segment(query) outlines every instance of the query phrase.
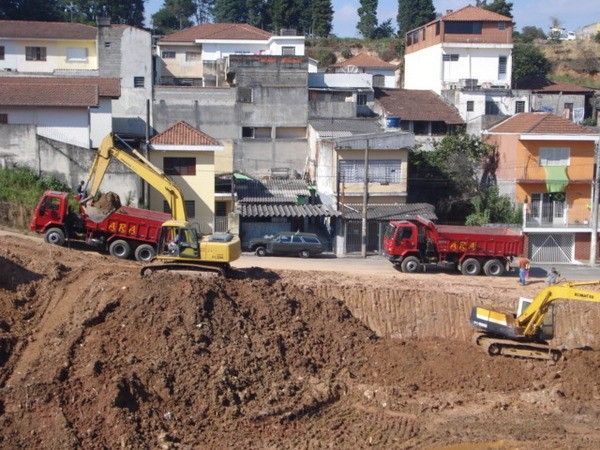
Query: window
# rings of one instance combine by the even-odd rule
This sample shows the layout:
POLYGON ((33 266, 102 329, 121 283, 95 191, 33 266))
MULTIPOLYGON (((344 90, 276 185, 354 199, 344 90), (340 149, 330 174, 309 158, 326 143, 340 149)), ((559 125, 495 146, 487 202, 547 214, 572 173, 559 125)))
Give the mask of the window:
POLYGON ((442 121, 435 121, 431 122, 431 134, 434 135, 443 135, 447 134, 448 130, 448 127, 446 123, 442 121))
POLYGON ((429 122, 427 121, 413 121, 413 133, 416 135, 428 135, 429 133, 429 122))
POLYGON ((485 106, 485 114, 488 115, 496 115, 500 114, 500 110, 498 104, 492 100, 487 100, 485 106))
POLYGON ((275 132, 275 139, 306 139, 306 127, 276 127, 275 132))
POLYGON ((46 47, 26 47, 26 60, 29 61, 46 61, 46 47))
POLYGON ((440 22, 438 22, 440 21, 436 22, 435 30, 435 34, 436 36, 440 34, 440 22))
POLYGON ((287 56, 294 56, 295 54, 295 50, 296 50, 294 46, 283 46, 282 49, 282 55, 287 56))
POLYGON ((422 31, 422 39, 425 40, 426 36, 426 28, 423 28, 422 31))
POLYGON ((515 104, 515 114, 525 112, 525 101, 516 101, 515 104))
POLYGON ((134 77, 134 88, 143 88, 144 86, 145 81, 144 77, 134 77))
POLYGON ((481 34, 482 30, 482 22, 472 21, 458 21, 454 22, 445 22, 445 32, 448 34, 481 34))
POLYGON ((408 34, 407 37, 408 45, 415 44, 419 42, 419 30, 415 30, 408 34))
POLYGON ((196 158, 192 157, 164 157, 163 160, 163 169, 166 175, 178 175, 182 176, 189 175, 196 175, 196 158))
POLYGON ((271 139, 271 127, 242 127, 242 138, 266 139, 271 139))
POLYGON ((372 83, 373 87, 384 87, 385 85, 385 79, 384 75, 378 74, 374 75, 373 74, 372 83))
POLYGON ((444 54, 443 57, 443 61, 450 61, 455 62, 459 60, 459 55, 457 54, 444 54))
POLYGON ((4 60, 5 58, 5 48, 4 46, 0 46, 0 60, 4 60))
POLYGON ((302 243, 302 240, 300 236, 298 236, 294 235, 292 238, 292 243, 296 243, 298 244, 302 243))
POLYGON ((309 236, 303 236, 302 239, 305 243, 318 244, 321 242, 315 237, 309 236))
POLYGON ((570 148, 554 147, 541 147, 539 153, 539 166, 568 166, 570 163, 570 148))
POLYGON ((506 79, 507 69, 507 57, 505 56, 501 56, 499 57, 498 76, 499 80, 504 80, 506 79))
POLYGON ((222 217, 227 215, 227 203, 225 202, 224 202, 219 201, 215 202, 215 216, 217 216, 222 217))
POLYGON ((474 101, 470 100, 466 102, 466 108, 467 112, 473 112, 474 110, 474 101))
POLYGON ((202 57, 202 53, 200 52, 186 52, 185 55, 185 61, 188 62, 197 61, 201 61, 202 57))
POLYGON ((501 30, 505 30, 506 28, 506 22, 500 21, 498 23, 498 29, 501 30))
MULTIPOLYGON (((186 215, 188 219, 192 219, 195 218, 195 201, 191 200, 184 200, 184 207, 186 215)), ((163 212, 170 214, 171 214, 171 209, 167 201, 163 200, 163 212)))
POLYGON ((238 87, 237 90, 237 101, 241 103, 252 103, 253 101, 253 92, 251 87, 238 87))
POLYGON ((0 114, 0 124, 8 124, 8 115, 6 114, 0 114))
MULTIPOLYGON (((369 160, 369 182, 376 183, 396 183, 400 182, 401 164, 401 160, 369 160)), ((340 160, 340 175, 341 181, 348 183, 360 183, 364 182, 364 160, 340 160)))
POLYGON ((83 47, 83 48, 79 47, 81 48, 67 48, 67 61, 70 62, 83 62, 87 61, 88 57, 88 52, 87 48, 83 47))
POLYGON ((275 240, 276 242, 285 243, 290 243, 291 241, 291 236, 287 235, 281 235, 275 240))
POLYGON ((574 104, 572 103, 564 103, 563 116, 568 119, 571 120, 573 119, 573 110, 574 104))
POLYGON ((105 43, 104 41, 104 47, 106 48, 110 48, 111 46, 111 42, 106 41, 105 43))
POLYGON ((367 103, 367 94, 363 93, 358 93, 357 96, 357 105, 362 106, 366 105, 367 103))
POLYGON ((176 52, 174 51, 162 51, 161 53, 161 57, 164 59, 174 59, 176 56, 176 52))

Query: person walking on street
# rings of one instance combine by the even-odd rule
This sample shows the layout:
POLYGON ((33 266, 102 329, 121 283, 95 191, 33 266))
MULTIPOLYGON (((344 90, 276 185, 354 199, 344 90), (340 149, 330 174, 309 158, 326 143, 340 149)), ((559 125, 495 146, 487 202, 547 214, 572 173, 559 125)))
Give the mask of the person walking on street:
POLYGON ((530 267, 530 262, 528 258, 524 256, 521 256, 518 261, 519 271, 519 284, 523 286, 526 285, 526 281, 530 267))

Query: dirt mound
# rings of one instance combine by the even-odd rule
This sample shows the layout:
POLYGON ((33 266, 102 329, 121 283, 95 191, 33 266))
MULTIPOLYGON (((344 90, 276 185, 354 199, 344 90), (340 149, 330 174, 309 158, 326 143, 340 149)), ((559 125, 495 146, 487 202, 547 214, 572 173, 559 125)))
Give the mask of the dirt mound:
MULTIPOLYGON (((336 286, 358 280, 332 279, 328 289, 312 275, 240 271, 234 280, 160 272, 140 279, 137 265, 36 244, 20 244, 8 252, 0 239, 0 255, 17 281, 0 291, 0 447, 61 448, 428 448, 466 442, 469 448, 599 448, 600 434, 597 424, 600 408, 600 351, 570 350, 559 363, 490 357, 464 340, 430 337, 403 339, 379 338, 350 312, 336 286)), ((437 314, 444 314, 453 299, 448 295, 437 314)), ((401 301, 414 301, 415 290, 403 294, 401 301)), ((386 298, 374 298, 387 308, 386 298)), ((368 292, 369 281, 364 280, 363 292, 368 292)), ((417 323, 424 319, 417 315, 410 320, 417 323)))
POLYGON ((96 200, 92 204, 93 207, 99 210, 108 214, 109 213, 116 210, 121 207, 121 203, 120 198, 116 193, 110 191, 103 194, 96 200))

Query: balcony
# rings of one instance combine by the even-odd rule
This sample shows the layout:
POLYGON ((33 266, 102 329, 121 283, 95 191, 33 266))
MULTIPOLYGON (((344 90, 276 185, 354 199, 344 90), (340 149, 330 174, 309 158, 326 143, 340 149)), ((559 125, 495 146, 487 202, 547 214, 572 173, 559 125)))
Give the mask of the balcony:
POLYGON ((538 202, 540 203, 530 205, 526 204, 523 205, 523 231, 535 231, 541 229, 565 230, 574 231, 578 230, 589 231, 590 225, 589 220, 575 220, 569 221, 569 213, 568 208, 564 202, 538 202))

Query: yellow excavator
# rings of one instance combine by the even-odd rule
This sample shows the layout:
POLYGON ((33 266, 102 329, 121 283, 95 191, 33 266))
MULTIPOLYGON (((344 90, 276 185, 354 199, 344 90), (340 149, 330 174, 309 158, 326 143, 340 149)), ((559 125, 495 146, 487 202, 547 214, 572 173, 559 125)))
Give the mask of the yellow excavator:
POLYGON ((542 290, 532 299, 520 299, 516 314, 508 314, 476 306, 471 311, 470 322, 480 332, 475 338, 476 344, 484 348, 491 356, 501 355, 526 358, 558 360, 561 355, 560 350, 551 348, 547 341, 553 338, 554 326, 554 317, 552 303, 559 300, 600 303, 600 292, 581 289, 586 286, 600 286, 600 281, 591 281, 587 282, 565 283, 549 286, 542 290))
POLYGON ((111 160, 119 161, 160 193, 168 203, 171 210, 172 219, 162 224, 155 260, 141 269, 142 275, 157 270, 190 270, 216 272, 224 275, 229 268, 229 263, 239 258, 241 254, 241 245, 239 237, 226 233, 222 233, 200 236, 199 231, 187 221, 183 194, 178 186, 158 168, 140 153, 134 149, 122 150, 115 145, 113 133, 104 138, 97 152, 90 171, 87 183, 89 197, 94 197, 98 191, 111 160))

